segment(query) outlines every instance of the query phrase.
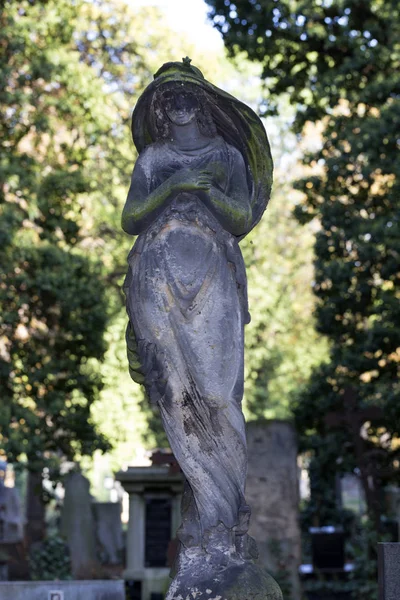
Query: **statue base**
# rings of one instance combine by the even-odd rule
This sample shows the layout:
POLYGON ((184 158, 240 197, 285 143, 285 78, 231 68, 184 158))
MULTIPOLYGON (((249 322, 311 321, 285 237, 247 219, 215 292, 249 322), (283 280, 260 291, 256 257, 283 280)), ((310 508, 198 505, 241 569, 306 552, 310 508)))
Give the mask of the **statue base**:
POLYGON ((215 560, 215 556, 198 552, 195 548, 192 552, 185 552, 185 558, 178 558, 178 571, 173 580, 166 596, 166 600, 194 600, 198 598, 202 600, 283 600, 282 592, 274 579, 262 568, 251 560, 244 560, 237 556, 226 557, 226 561, 215 560))

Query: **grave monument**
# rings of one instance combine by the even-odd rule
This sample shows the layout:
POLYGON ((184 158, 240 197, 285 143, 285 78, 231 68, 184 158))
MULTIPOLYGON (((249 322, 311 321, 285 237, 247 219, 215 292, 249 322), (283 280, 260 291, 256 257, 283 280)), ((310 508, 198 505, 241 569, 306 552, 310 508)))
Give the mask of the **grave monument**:
POLYGON ((26 569, 25 555, 23 546, 24 528, 24 521, 20 501, 16 487, 7 487, 5 484, 7 466, 7 462, 0 460, 0 581, 5 581, 10 577, 18 575, 26 569))
POLYGON ((96 551, 95 524, 92 509, 92 497, 90 493, 90 484, 87 478, 81 472, 72 472, 67 475, 64 482, 65 494, 61 517, 61 533, 66 539, 69 548, 71 559, 72 573, 75 579, 89 579, 98 568, 98 563, 96 551))
POLYGON ((139 235, 128 258, 129 268, 124 286, 129 322, 126 334, 130 374, 135 381, 144 384, 149 400, 157 405, 173 452, 186 478, 181 511, 182 523, 178 531, 180 547, 167 600, 190 598, 259 599, 278 600, 283 597, 277 584, 255 561, 257 551, 255 543, 248 534, 250 511, 244 496, 247 467, 245 425, 241 407, 244 377, 244 326, 250 320, 247 303, 246 272, 238 242, 257 224, 267 206, 272 182, 272 163, 267 136, 259 118, 249 107, 205 80, 201 72, 186 57, 181 63, 169 62, 160 68, 138 101, 132 116, 132 136, 139 154, 133 171, 130 189, 122 217, 122 227, 128 234, 139 235))
POLYGON ((171 542, 180 523, 180 503, 183 487, 183 478, 181 473, 172 471, 165 464, 139 467, 130 467, 126 470, 117 473, 116 478, 122 485, 129 495, 129 520, 126 541, 126 568, 123 575, 128 584, 128 598, 139 598, 143 600, 150 600, 155 597, 162 596, 169 578, 168 557, 171 542))
POLYGON ((7 465, 6 461, 0 461, 0 544, 8 543, 9 544, 21 542, 23 538, 23 518, 19 499, 17 491, 15 487, 6 487, 4 482, 6 473, 7 465))

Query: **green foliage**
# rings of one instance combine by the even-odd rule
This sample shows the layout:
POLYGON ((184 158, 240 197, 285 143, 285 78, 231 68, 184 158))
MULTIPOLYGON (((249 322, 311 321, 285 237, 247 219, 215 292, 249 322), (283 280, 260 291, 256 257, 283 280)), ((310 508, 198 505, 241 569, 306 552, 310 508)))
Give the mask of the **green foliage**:
POLYGON ((355 586, 355 590, 353 596, 355 600, 375 600, 378 596, 378 585, 377 556, 378 542, 388 541, 381 538, 377 533, 374 526, 371 522, 367 521, 359 530, 356 535, 352 548, 354 564, 354 570, 351 575, 351 580, 355 586))
POLYGON ((271 539, 268 545, 269 547, 269 551, 274 560, 276 567, 275 571, 271 574, 272 576, 278 584, 283 596, 284 600, 291 600, 292 596, 292 590, 291 573, 286 563, 282 548, 281 540, 271 539))
POLYGON ((91 453, 95 448, 107 448, 105 440, 97 435, 90 417, 90 406, 97 396, 102 383, 92 358, 100 358, 104 351, 104 343, 99 334, 105 327, 106 309, 98 273, 87 258, 47 244, 42 244, 36 248, 22 247, 13 249, 8 264, 3 262, 2 285, 0 291, 6 354, 1 363, 4 405, 0 416, 2 443, 7 455, 17 460, 23 452, 32 468, 38 460, 40 468, 44 457, 49 458, 58 453, 72 460, 76 453, 83 454, 91 453))
MULTIPOLYGON (((400 239, 398 233, 400 206, 400 165, 398 160, 400 112, 400 52, 398 42, 400 34, 400 8, 397 1, 365 0, 335 0, 331 2, 279 0, 242 1, 236 5, 222 0, 208 0, 216 26, 221 30, 230 52, 246 51, 250 59, 262 62, 265 96, 262 109, 266 114, 276 114, 278 98, 284 93, 296 110, 293 126, 295 132, 310 132, 310 122, 318 124, 319 138, 313 143, 319 147, 305 154, 303 162, 309 173, 296 185, 305 198, 296 208, 296 217, 304 223, 316 217, 320 225, 315 244, 315 277, 314 292, 318 300, 316 316, 318 331, 330 339, 330 361, 314 371, 307 387, 293 405, 303 449, 313 450, 314 494, 320 497, 315 506, 321 521, 328 519, 328 497, 333 488, 335 473, 359 468, 365 482, 367 468, 377 487, 388 481, 398 481, 400 418, 399 387, 400 291, 399 287, 400 239), (365 451, 375 451, 364 459, 355 457, 357 437, 345 426, 331 430, 324 419, 330 411, 344 411, 344 391, 347 387, 357 391, 356 412, 374 405, 383 409, 382 417, 367 424, 365 451)), ((380 510, 369 498, 367 507, 377 523, 380 510)))
POLYGON ((44 466, 55 468, 62 459, 72 460, 97 449, 105 450, 110 447, 103 435, 98 432, 91 417, 91 406, 98 396, 102 385, 98 363, 105 353, 104 334, 107 322, 107 303, 101 261, 87 251, 90 242, 84 210, 88 195, 98 186, 91 176, 92 154, 110 126, 107 97, 93 70, 83 64, 75 47, 74 34, 80 4, 52 0, 44 2, 4 2, 0 15, 0 44, 3 50, 0 56, 0 214, 0 256, 2 267, 0 283, 0 392, 2 399, 0 422, 1 451, 13 462, 25 461, 29 469, 41 471, 44 466))
POLYGON ((67 580, 72 579, 71 565, 68 547, 64 540, 57 536, 53 536, 38 545, 33 546, 29 555, 29 565, 30 575, 32 580, 67 580))
POLYGON ((311 291, 312 271, 312 247, 313 233, 310 227, 302 228, 292 216, 294 204, 288 183, 275 184, 270 205, 261 221, 254 230, 241 244, 247 269, 249 302, 252 321, 245 328, 246 342, 245 367, 245 410, 249 419, 260 418, 290 418, 289 401, 293 394, 307 382, 313 366, 318 363, 327 351, 325 342, 316 334, 312 315, 314 303, 311 291))

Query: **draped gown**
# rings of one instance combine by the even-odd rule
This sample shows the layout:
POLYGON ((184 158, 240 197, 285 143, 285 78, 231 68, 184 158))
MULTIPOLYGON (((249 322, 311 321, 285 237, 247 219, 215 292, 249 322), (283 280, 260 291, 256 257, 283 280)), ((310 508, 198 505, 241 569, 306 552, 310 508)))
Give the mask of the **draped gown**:
MULTIPOLYGON (((237 535, 245 534, 248 526, 249 511, 244 498, 247 459, 244 420, 241 407, 243 383, 244 324, 249 321, 245 269, 236 237, 224 229, 218 220, 206 206, 204 192, 179 192, 170 200, 146 230, 139 235, 128 258, 129 270, 124 286, 131 331, 134 337, 146 389, 151 401, 158 405, 171 448, 181 467, 188 483, 183 504, 183 522, 178 535, 185 547, 204 546, 205 534, 217 526, 235 531, 237 535)), ((139 156, 132 178, 136 196, 144 199, 179 168, 206 168, 213 172, 212 183, 228 197, 247 186, 245 167, 241 153, 217 136, 202 151, 184 152, 166 142, 151 145, 139 156)))

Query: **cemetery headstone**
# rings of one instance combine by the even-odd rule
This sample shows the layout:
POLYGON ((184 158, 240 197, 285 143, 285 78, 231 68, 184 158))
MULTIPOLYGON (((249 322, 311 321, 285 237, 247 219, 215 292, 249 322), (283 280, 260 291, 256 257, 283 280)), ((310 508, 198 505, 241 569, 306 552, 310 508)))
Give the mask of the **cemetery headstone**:
POLYGON ((340 505, 343 509, 352 511, 360 516, 364 515, 366 511, 365 495, 362 484, 359 477, 351 473, 343 475, 340 479, 340 505))
POLYGON ((97 568, 98 562, 96 552, 95 528, 92 507, 92 498, 90 494, 90 484, 87 478, 78 472, 68 474, 64 482, 65 494, 61 518, 61 531, 67 541, 70 552, 72 571, 74 578, 83 579, 93 575, 97 568))
POLYGON ((248 465, 246 492, 248 500, 252 507, 252 518, 249 533, 255 538, 259 551, 259 561, 271 573, 279 575, 281 564, 285 565, 291 589, 291 597, 284 600, 300 600, 301 593, 298 572, 301 554, 301 540, 298 520, 299 508, 299 488, 297 458, 297 440, 293 425, 289 421, 267 420, 247 423, 248 465))
POLYGON ((27 570, 27 564, 23 544, 24 522, 18 493, 16 487, 9 487, 5 486, 5 479, 7 464, 5 461, 0 461, 0 581, 4 581, 11 577, 17 576, 21 574, 25 575, 27 570))
POLYGON ((116 478, 129 494, 129 517, 126 548, 126 568, 123 575, 127 582, 127 594, 128 600, 151 600, 151 594, 163 594, 168 580, 170 569, 168 565, 168 553, 170 541, 174 537, 179 524, 180 505, 184 482, 183 474, 175 469, 171 469, 168 462, 168 466, 131 467, 124 471, 117 472, 116 478))
POLYGON ((315 570, 322 572, 329 572, 336 571, 343 572, 345 564, 345 538, 343 529, 339 527, 327 526, 322 527, 311 527, 309 531, 311 535, 312 553, 312 563, 315 570))
POLYGON ((15 487, 10 488, 4 485, 7 463, 3 461, 0 461, 0 543, 14 543, 22 541, 23 537, 23 519, 18 493, 15 487))
POLYGON ((28 547, 41 542, 45 537, 46 530, 45 519, 45 506, 41 499, 42 491, 42 476, 41 472, 33 472, 29 471, 27 479, 26 519, 25 535, 28 547))
POLYGON ((379 600, 398 600, 400 596, 400 543, 379 543, 378 548, 379 600))
POLYGON ((119 502, 93 502, 92 507, 95 524, 96 535, 98 550, 98 554, 102 564, 115 565, 122 563, 122 555, 124 546, 121 516, 121 506, 119 502))

